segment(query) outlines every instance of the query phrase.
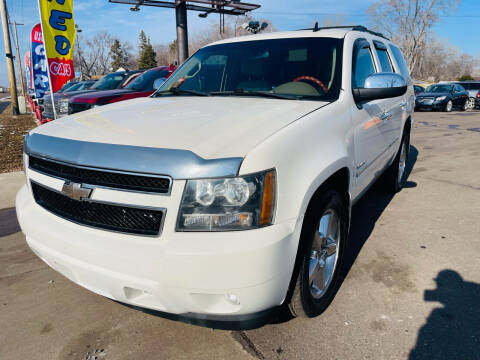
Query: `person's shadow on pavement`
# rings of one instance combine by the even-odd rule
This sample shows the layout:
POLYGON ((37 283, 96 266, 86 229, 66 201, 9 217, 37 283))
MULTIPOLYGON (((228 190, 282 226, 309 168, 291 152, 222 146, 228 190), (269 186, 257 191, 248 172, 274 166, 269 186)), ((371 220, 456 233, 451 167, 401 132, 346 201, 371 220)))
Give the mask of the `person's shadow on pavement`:
POLYGON ((429 316, 426 323, 419 331, 415 348, 410 353, 409 360, 452 360, 461 359, 469 360, 480 359, 480 284, 464 281, 456 271, 450 270, 442 270, 435 280, 438 287, 434 290, 424 290, 424 301, 439 302, 445 306, 433 310, 429 316))

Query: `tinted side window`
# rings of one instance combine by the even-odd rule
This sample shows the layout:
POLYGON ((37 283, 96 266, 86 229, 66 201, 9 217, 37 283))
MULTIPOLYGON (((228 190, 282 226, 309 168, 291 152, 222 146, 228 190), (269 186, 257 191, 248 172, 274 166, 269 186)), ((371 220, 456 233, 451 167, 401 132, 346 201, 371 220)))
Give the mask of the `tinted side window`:
POLYGON ((390 44, 390 48, 395 59, 397 63, 400 68, 399 70, 402 75, 410 82, 410 75, 409 71, 402 54, 399 48, 395 46, 390 44))
POLYGON ((464 87, 460 85, 456 85, 456 90, 460 92, 466 91, 465 90, 465 88, 464 87))
POLYGON ((382 43, 377 41, 374 41, 376 51, 378 58, 380 62, 382 72, 392 72, 393 68, 391 62, 386 46, 382 43))
POLYGON ((363 41, 356 45, 354 53, 353 66, 353 75, 352 80, 353 84, 353 88, 363 88, 366 78, 372 74, 375 73, 375 69, 370 48, 367 42, 363 41))

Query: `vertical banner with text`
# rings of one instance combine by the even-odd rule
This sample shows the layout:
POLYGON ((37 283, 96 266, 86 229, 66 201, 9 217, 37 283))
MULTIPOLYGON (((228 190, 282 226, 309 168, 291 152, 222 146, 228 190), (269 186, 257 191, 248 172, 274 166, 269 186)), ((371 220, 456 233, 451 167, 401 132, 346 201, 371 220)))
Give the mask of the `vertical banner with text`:
POLYGON ((73 13, 73 0, 37 0, 39 1, 46 54, 48 58, 48 63, 52 85, 52 91, 57 92, 63 85, 67 81, 75 77, 73 62, 73 53, 75 38, 75 27, 73 13))
POLYGON ((34 89, 33 84, 32 62, 31 61, 31 51, 28 51, 25 55, 24 59, 25 73, 26 80, 27 90, 32 90, 34 89))
POLYGON ((37 99, 42 98, 47 90, 49 89, 49 82, 47 70, 47 59, 45 53, 45 48, 43 42, 42 36, 41 25, 37 24, 32 30, 31 38, 32 42, 31 61, 31 66, 33 81, 32 87, 33 87, 35 91, 35 95, 37 99))

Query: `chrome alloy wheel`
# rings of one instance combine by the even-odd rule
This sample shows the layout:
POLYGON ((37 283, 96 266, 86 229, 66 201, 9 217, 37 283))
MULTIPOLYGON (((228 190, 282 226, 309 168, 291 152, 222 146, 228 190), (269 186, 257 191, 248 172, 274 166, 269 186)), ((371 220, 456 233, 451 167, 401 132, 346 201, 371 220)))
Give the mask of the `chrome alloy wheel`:
POLYGON ((311 295, 316 299, 321 298, 326 292, 333 278, 337 263, 338 255, 338 250, 340 247, 341 230, 340 219, 336 212, 332 209, 327 209, 321 217, 313 239, 309 263, 309 283, 311 295))
POLYGON ((452 111, 453 105, 452 101, 450 99, 447 103, 446 107, 446 111, 448 112, 452 111))
POLYGON ((468 101, 468 108, 470 109, 474 109, 475 105, 475 98, 471 97, 470 97, 468 101))
POLYGON ((399 161, 398 177, 397 180, 400 185, 405 171, 407 158, 406 143, 407 142, 403 141, 402 144, 399 161))

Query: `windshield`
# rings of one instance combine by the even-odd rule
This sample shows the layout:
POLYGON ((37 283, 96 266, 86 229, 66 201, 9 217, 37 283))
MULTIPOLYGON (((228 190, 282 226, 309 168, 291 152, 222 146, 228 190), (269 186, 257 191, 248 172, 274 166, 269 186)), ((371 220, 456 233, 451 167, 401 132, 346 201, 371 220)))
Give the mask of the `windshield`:
POLYGON ((117 88, 119 84, 123 81, 125 74, 126 73, 111 73, 102 78, 102 79, 98 80, 90 89, 103 90, 111 90, 117 88))
POLYGON ((94 83, 95 82, 88 81, 86 82, 82 82, 76 89, 77 91, 82 90, 89 89, 94 83))
POLYGON ((74 91, 79 90, 81 89, 82 83, 77 83, 71 86, 72 87, 67 88, 67 91, 70 92, 74 91))
POLYGON ((70 82, 72 83, 64 84, 62 87, 58 92, 64 92, 68 89, 78 84, 75 82, 70 82))
POLYGON ((128 89, 144 91, 155 91, 153 86, 155 80, 161 78, 167 78, 171 71, 163 69, 152 69, 145 72, 141 75, 135 79, 124 88, 128 89))
POLYGON ((332 101, 338 98, 341 85, 341 69, 342 39, 316 38, 276 39, 238 42, 208 46, 200 50, 184 63, 164 84, 155 95, 166 95, 183 94, 187 91, 219 95, 226 94, 259 96, 263 93, 285 95, 295 99, 308 99, 332 101), (176 89, 183 92, 172 91, 176 89))
POLYGON ((439 93, 445 92, 449 92, 452 90, 453 86, 454 85, 450 85, 446 84, 447 85, 433 85, 429 86, 426 90, 426 92, 439 93))

